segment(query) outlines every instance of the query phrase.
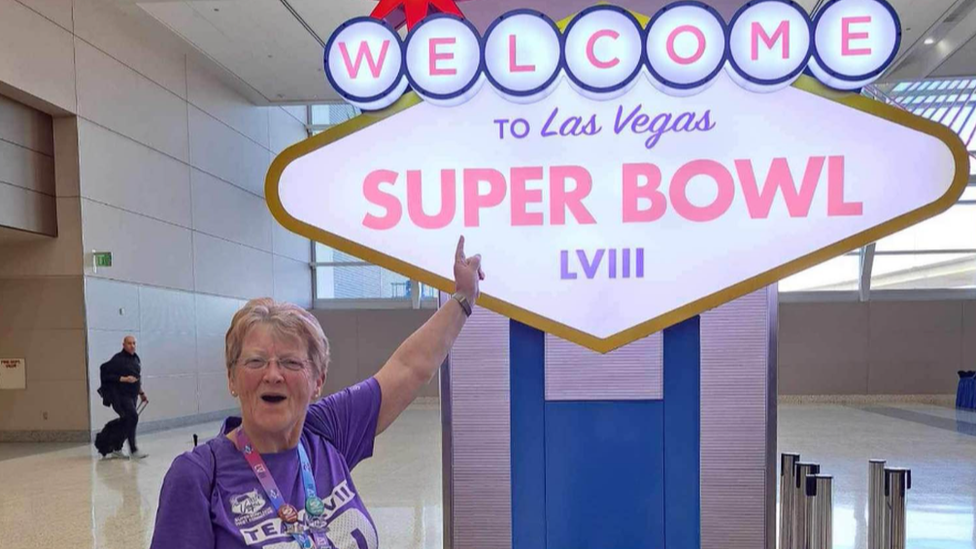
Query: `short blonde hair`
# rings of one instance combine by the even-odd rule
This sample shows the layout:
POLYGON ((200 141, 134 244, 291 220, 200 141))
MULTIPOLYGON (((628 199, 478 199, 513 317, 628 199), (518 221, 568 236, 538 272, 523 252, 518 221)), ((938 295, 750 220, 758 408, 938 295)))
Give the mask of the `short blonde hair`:
POLYGON ((244 340, 251 329, 258 324, 272 327, 278 335, 297 338, 305 342, 308 350, 308 356, 315 376, 324 376, 327 372, 330 356, 329 343, 317 319, 306 310, 291 303, 278 302, 270 298, 259 298, 250 301, 234 315, 225 339, 225 356, 228 375, 233 366, 240 358, 244 340))

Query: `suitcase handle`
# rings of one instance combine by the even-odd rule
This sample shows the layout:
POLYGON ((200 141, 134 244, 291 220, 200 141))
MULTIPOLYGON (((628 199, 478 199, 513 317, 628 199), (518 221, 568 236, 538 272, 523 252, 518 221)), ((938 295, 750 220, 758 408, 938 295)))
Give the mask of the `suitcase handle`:
POLYGON ((137 415, 141 415, 141 413, 145 410, 148 405, 148 401, 141 401, 138 406, 136 412, 137 410, 137 415))

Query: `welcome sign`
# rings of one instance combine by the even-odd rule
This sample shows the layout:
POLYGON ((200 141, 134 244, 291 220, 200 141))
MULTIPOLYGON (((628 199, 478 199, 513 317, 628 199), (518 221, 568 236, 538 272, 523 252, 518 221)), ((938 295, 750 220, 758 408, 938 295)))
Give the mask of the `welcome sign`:
POLYGON ((416 24, 404 43, 384 23, 357 19, 338 29, 327 45, 325 62, 331 83, 352 103, 374 110, 288 149, 275 160, 267 178, 267 197, 276 219, 291 230, 446 291, 452 291, 451 253, 460 233, 485 260, 488 273, 480 305, 604 353, 943 211, 957 200, 968 180, 968 154, 949 129, 842 89, 856 88, 880 76, 896 52, 900 26, 892 8, 879 0, 833 0, 811 19, 791 1, 765 0, 744 5, 728 25, 704 3, 678 1, 649 18, 609 6, 595 6, 557 25, 538 13, 521 10, 500 17, 482 37, 462 18, 440 14, 416 24))

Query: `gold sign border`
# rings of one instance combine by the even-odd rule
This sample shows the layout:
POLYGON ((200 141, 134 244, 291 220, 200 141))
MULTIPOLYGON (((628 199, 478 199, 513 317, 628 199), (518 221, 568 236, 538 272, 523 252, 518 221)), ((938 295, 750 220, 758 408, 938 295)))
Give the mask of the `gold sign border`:
MULTIPOLYGON (((947 127, 858 94, 838 92, 827 88, 813 78, 801 75, 793 87, 932 136, 946 144, 954 157, 955 171, 952 185, 942 197, 931 203, 712 294, 605 338, 600 338, 557 322, 487 294, 480 295, 479 304, 490 310, 601 353, 608 352, 759 289, 832 258, 863 246, 941 213, 956 203, 968 183, 969 175, 969 156, 960 138, 947 127)), ((282 205, 279 194, 279 181, 284 169, 293 161, 365 128, 381 122, 420 103, 422 99, 411 91, 383 111, 363 114, 286 149, 277 156, 269 169, 266 180, 267 205, 279 223, 289 230, 448 293, 453 291, 454 281, 300 221, 289 215, 282 205)), ((642 24, 646 25, 648 17, 636 14, 642 24)), ((558 23, 563 30, 571 17, 558 23)), ((490 273, 491 258, 487 257, 488 269, 490 273)))

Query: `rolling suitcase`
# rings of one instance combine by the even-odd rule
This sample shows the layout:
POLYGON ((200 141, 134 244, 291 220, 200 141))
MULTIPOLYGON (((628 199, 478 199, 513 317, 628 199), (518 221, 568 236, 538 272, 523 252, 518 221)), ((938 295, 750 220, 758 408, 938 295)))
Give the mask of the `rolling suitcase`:
MULTIPOLYGON (((123 424, 121 418, 116 418, 106 424, 102 431, 97 434, 95 438, 95 446, 98 451, 103 457, 113 452, 120 451, 124 445, 125 439, 125 434, 123 424)), ((140 402, 136 412, 141 415, 142 411, 146 408, 147 402, 140 402)))

